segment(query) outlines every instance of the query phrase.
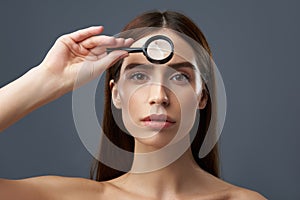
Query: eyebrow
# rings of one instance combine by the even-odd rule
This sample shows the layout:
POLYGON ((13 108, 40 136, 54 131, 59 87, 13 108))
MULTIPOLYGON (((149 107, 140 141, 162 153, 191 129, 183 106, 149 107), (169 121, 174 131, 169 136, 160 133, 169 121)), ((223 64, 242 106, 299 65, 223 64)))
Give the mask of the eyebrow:
MULTIPOLYGON (((168 66, 176 70, 176 69, 181 68, 191 68, 192 70, 196 70, 196 67, 192 64, 189 62, 178 62, 180 63, 175 63, 167 65, 168 66)), ((154 68, 153 67, 153 65, 147 65, 140 63, 131 63, 127 65, 124 70, 125 71, 135 68, 150 69, 154 68)))

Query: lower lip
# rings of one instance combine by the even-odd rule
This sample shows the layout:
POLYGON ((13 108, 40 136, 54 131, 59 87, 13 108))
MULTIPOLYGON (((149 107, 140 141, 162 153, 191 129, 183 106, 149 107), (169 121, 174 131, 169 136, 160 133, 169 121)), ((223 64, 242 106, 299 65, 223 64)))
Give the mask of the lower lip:
POLYGON ((166 121, 167 122, 163 121, 142 121, 142 122, 144 126, 149 127, 153 129, 161 129, 171 127, 173 124, 174 126, 174 123, 166 121))

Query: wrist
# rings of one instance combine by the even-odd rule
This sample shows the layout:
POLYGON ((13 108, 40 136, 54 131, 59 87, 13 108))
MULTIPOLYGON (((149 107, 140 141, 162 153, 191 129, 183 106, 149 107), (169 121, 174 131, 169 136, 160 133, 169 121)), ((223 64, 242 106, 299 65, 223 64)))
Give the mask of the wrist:
POLYGON ((54 74, 45 67, 41 65, 37 65, 39 66, 32 68, 29 72, 32 79, 35 80, 33 86, 32 90, 35 90, 36 98, 36 102, 34 103, 38 105, 40 104, 44 104, 51 101, 56 99, 62 96, 66 93, 68 92, 67 86, 59 76, 54 74))
POLYGON ((56 76, 50 73, 41 66, 38 66, 33 68, 19 78, 5 86, 0 89, 0 104, 1 108, 0 117, 0 131, 8 127, 12 124, 32 111, 45 104, 56 99, 66 93, 65 87, 63 82, 59 80, 59 76, 56 76))

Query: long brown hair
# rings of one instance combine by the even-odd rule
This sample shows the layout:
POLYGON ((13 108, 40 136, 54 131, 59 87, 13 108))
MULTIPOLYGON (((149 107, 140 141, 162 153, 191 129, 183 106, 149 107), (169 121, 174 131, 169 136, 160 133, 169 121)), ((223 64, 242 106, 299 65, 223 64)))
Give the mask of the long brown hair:
MULTIPOLYGON (((196 41, 204 48, 211 58, 211 52, 208 44, 202 32, 191 19, 180 13, 172 11, 158 12, 160 11, 151 11, 140 15, 127 24, 123 30, 124 31, 140 28, 149 27, 167 28, 184 34, 196 41)), ((106 71, 105 89, 105 93, 104 114, 102 128, 104 133, 111 142, 121 148, 132 153, 134 150, 134 138, 121 130, 115 121, 113 117, 111 105, 111 90, 109 86, 109 81, 112 80, 117 81, 119 77, 119 71, 122 61, 120 61, 106 71)), ((207 103, 205 108, 200 110, 201 119, 199 122, 197 133, 191 145, 191 148, 194 159, 201 168, 214 176, 219 177, 219 168, 218 145, 216 144, 209 154, 200 159, 198 155, 199 151, 207 132, 211 120, 212 104, 210 94, 207 88, 207 84, 204 91, 208 97, 207 103)), ((106 165, 95 159, 90 172, 90 178, 99 181, 107 181, 118 177, 126 173, 126 172, 116 170, 106 165)), ((100 149, 100 156, 109 157, 113 156, 113 159, 117 159, 121 163, 125 163, 129 172, 133 159, 125 160, 122 156, 112 153, 108 144, 102 142, 100 149)))

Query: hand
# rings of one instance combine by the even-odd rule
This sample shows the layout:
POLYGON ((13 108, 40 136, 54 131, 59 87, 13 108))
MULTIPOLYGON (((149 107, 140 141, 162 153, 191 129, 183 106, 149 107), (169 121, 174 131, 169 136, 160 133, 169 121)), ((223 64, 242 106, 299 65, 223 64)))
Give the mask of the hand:
POLYGON ((59 37, 39 67, 41 67, 45 69, 56 77, 59 84, 64 84, 64 91, 61 93, 65 93, 75 88, 73 87, 78 87, 91 80, 97 77, 109 67, 119 60, 129 55, 127 51, 114 51, 108 54, 106 52, 106 48, 116 47, 129 46, 133 43, 132 39, 115 38, 113 37, 102 35, 97 35, 103 32, 103 26, 99 26, 97 27, 91 27, 68 34, 59 37))

